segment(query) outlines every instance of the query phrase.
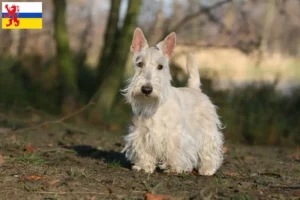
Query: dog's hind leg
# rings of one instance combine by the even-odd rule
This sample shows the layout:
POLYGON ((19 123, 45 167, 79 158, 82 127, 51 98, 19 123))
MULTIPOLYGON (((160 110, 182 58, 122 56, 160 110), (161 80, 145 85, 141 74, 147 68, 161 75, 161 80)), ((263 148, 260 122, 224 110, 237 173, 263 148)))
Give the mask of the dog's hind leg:
POLYGON ((207 133, 202 135, 202 139, 199 154, 200 159, 199 174, 207 176, 210 176, 214 174, 218 169, 222 163, 223 159, 223 153, 222 149, 223 143, 223 138, 222 134, 217 131, 219 130, 215 130, 215 131, 207 133))

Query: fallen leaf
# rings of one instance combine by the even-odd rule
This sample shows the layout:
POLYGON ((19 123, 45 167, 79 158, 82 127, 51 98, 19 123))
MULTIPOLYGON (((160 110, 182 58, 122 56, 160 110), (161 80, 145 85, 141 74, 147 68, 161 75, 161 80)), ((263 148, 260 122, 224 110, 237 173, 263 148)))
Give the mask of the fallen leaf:
POLYGON ((226 171, 224 172, 223 173, 228 176, 235 177, 240 176, 240 174, 235 172, 226 171))
POLYGON ((148 200, 175 200, 174 198, 168 195, 159 195, 148 193, 146 193, 145 196, 145 198, 143 199, 148 200))
POLYGON ((60 182, 60 180, 58 179, 55 179, 47 181, 48 186, 49 185, 53 185, 60 182))
POLYGON ((25 147, 25 151, 29 153, 32 152, 36 151, 35 150, 35 148, 31 147, 33 146, 28 145, 25 147))
POLYGON ((0 153, 0 165, 4 163, 4 158, 0 153))
POLYGON ((36 175, 33 175, 29 176, 22 176, 21 175, 20 180, 28 180, 33 181, 43 179, 47 177, 45 176, 36 175))
POLYGON ((193 175, 198 176, 199 176, 199 173, 195 170, 193 168, 192 173, 193 175))

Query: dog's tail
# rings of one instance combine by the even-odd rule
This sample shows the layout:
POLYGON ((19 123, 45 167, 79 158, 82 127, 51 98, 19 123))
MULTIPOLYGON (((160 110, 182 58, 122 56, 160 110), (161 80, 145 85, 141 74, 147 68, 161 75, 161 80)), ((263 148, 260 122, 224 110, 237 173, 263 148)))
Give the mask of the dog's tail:
POLYGON ((198 65, 194 57, 191 53, 188 53, 186 66, 187 64, 188 80, 188 87, 191 88, 200 89, 201 84, 198 69, 198 65))

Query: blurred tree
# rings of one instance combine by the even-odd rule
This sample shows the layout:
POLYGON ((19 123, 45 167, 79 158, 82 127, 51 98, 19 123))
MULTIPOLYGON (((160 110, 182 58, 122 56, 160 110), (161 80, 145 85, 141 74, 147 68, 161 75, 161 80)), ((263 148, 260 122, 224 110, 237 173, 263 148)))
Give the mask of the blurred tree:
POLYGON ((263 30, 262 32, 260 45, 258 51, 258 55, 256 61, 256 67, 259 67, 261 62, 263 59, 268 50, 268 44, 271 34, 273 21, 277 10, 278 10, 277 6, 277 2, 274 0, 268 0, 267 3, 267 8, 265 19, 263 26, 263 30))
POLYGON ((62 109, 63 113, 67 113, 72 111, 75 106, 75 100, 78 94, 76 79, 76 74, 74 65, 72 60, 72 56, 69 45, 69 38, 67 30, 66 21, 66 0, 53 0, 54 10, 54 24, 56 48, 56 59, 59 75, 58 79, 59 83, 59 97, 62 102, 62 109))
POLYGON ((106 30, 104 38, 103 47, 101 53, 99 57, 99 62, 97 68, 98 72, 97 76, 100 86, 102 82, 109 69, 112 58, 113 60, 113 55, 112 50, 115 44, 116 40, 115 41, 118 28, 119 14, 121 12, 119 12, 121 0, 111 0, 111 6, 109 16, 106 27, 106 30))
POLYGON ((155 19, 153 22, 152 27, 151 25, 148 32, 145 32, 146 36, 147 39, 148 37, 148 43, 151 45, 157 43, 160 36, 164 30, 164 26, 165 16, 163 9, 163 0, 160 0, 159 3, 159 8, 155 15, 155 19))
POLYGON ((141 5, 142 0, 130 0, 128 6, 127 12, 124 23, 123 27, 117 30, 112 49, 110 55, 108 62, 109 72, 104 79, 101 84, 96 96, 97 101, 96 105, 96 109, 93 110, 90 117, 94 118, 94 116, 100 117, 107 123, 110 118, 110 113, 119 91, 123 81, 123 77, 125 69, 126 62, 128 57, 129 49, 132 39, 132 35, 135 28, 141 5))

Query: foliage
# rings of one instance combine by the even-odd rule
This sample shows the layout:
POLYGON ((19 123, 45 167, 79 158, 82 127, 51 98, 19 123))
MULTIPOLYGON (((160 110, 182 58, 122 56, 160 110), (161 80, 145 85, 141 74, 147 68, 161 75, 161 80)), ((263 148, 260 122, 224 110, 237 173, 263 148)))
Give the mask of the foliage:
POLYGON ((18 157, 14 159, 14 161, 32 165, 42 165, 46 163, 44 160, 32 153, 28 153, 26 151, 22 157, 18 157))

